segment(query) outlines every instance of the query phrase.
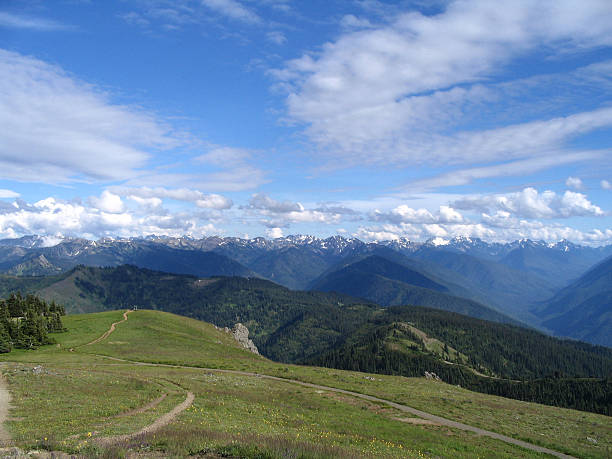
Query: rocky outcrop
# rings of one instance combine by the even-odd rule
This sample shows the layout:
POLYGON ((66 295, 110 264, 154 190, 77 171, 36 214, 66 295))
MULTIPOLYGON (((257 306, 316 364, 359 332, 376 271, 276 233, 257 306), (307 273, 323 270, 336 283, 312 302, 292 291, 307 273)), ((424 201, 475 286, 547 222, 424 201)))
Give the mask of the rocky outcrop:
POLYGON ((236 323, 231 331, 234 337, 244 348, 249 350, 254 353, 259 355, 259 352, 256 346, 250 338, 249 340, 249 331, 247 327, 241 323, 236 323))

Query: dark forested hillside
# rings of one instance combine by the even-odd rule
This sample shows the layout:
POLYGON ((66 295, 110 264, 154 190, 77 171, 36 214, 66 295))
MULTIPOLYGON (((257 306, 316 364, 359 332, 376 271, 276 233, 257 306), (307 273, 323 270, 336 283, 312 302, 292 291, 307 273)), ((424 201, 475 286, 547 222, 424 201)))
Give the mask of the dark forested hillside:
POLYGON ((534 331, 513 326, 483 321, 447 312, 424 308, 389 308, 366 324, 341 346, 309 359, 304 359, 306 363, 351 370, 410 376, 422 376, 427 372, 433 372, 444 381, 474 390, 523 400, 612 414, 612 349, 594 346, 579 342, 558 340, 534 331))
POLYGON ((237 322, 242 322, 248 327, 256 344, 271 357, 279 360, 292 361, 299 357, 316 353, 335 345, 344 335, 369 318, 377 306, 348 296, 330 293, 293 291, 268 281, 256 278, 223 277, 200 279, 194 276, 168 274, 127 265, 114 268, 100 268, 78 267, 58 282, 41 290, 40 294, 46 298, 62 301, 69 312, 90 312, 113 309, 137 307, 167 311, 210 322, 220 326, 232 326, 237 322), (302 343, 299 336, 293 336, 283 347, 275 343, 268 345, 267 340, 280 328, 313 318, 317 318, 307 326, 309 342, 302 343))

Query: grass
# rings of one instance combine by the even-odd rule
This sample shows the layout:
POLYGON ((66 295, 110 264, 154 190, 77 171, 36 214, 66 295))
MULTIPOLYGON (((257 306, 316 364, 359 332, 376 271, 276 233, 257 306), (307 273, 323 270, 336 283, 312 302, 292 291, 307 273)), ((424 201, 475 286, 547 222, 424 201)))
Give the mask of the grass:
POLYGON ((347 389, 403 403, 434 414, 522 439, 581 457, 606 457, 612 447, 612 421, 605 416, 511 400, 472 392, 442 383, 423 379, 376 375, 319 368, 277 364, 240 348, 231 335, 208 324, 162 312, 138 311, 130 314, 128 322, 119 324, 115 332, 98 344, 86 345, 123 317, 121 311, 65 317, 68 332, 54 335, 58 343, 35 351, 15 351, 1 357, 13 397, 12 421, 7 424, 17 444, 27 447, 39 447, 46 437, 48 446, 69 451, 88 451, 90 455, 117 457, 128 449, 177 457, 207 453, 245 457, 285 457, 290 450, 295 457, 536 457, 540 455, 485 437, 436 425, 418 425, 400 421, 406 414, 379 404, 344 395, 251 376, 219 373, 194 367, 229 369, 257 372, 347 389), (99 436, 135 432, 182 401, 187 390, 196 394, 194 405, 160 431, 123 443, 110 452, 90 443, 99 436), (145 405, 164 393, 169 395, 154 409, 128 416, 119 416, 145 405), (182 365, 195 368, 155 367, 114 360, 109 357, 138 361, 182 365), (33 364, 42 364, 46 371, 36 376, 32 371, 33 364))

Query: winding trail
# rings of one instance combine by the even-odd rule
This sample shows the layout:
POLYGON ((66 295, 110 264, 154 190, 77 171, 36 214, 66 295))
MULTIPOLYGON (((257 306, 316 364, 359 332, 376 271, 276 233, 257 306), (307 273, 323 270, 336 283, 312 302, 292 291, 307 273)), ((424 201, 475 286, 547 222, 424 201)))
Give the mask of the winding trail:
POLYGON ((156 431, 167 425, 171 422, 182 412, 191 406, 196 396, 192 392, 188 392, 185 400, 170 411, 159 417, 151 424, 134 433, 104 437, 100 437, 94 440, 97 443, 101 445, 110 445, 125 441, 130 440, 139 436, 148 434, 156 431))
POLYGON ((160 403, 167 397, 168 393, 164 393, 164 394, 143 406, 114 416, 118 418, 123 417, 128 417, 136 414, 140 414, 150 410, 156 407, 160 403))
MULTIPOLYGON (((478 435, 485 436, 533 451, 546 454, 565 459, 576 459, 575 457, 547 448, 501 434, 441 417, 401 404, 388 400, 365 394, 337 388, 263 374, 242 371, 177 365, 142 362, 95 354, 99 357, 137 365, 186 369, 256 377, 293 384, 325 391, 343 394, 366 400, 385 404, 399 410, 419 417, 437 424, 465 431, 473 432, 478 435)), ((186 400, 172 410, 159 418, 152 424, 135 433, 96 439, 100 443, 112 444, 155 431, 171 422, 175 417, 191 405, 195 397, 192 392, 188 392, 186 400)), ((88 344, 94 344, 106 338, 114 331, 117 324, 128 320, 127 315, 132 311, 126 311, 123 315, 123 320, 112 324, 109 330, 100 337, 88 344)))
POLYGON ((382 403, 402 411, 419 417, 437 424, 461 430, 473 432, 478 435, 485 436, 527 449, 533 451, 546 454, 565 459, 577 459, 573 456, 569 455, 563 453, 497 433, 441 417, 401 404, 388 400, 369 395, 333 387, 315 384, 292 379, 283 378, 264 374, 243 371, 165 364, 143 362, 124 359, 96 354, 93 354, 99 357, 132 364, 137 365, 158 367, 177 368, 193 370, 200 370, 208 372, 230 374, 263 378, 276 381, 294 384, 316 389, 343 394, 375 402, 382 403))
POLYGON ((10 406, 11 397, 5 380, 0 368, 0 446, 3 446, 10 442, 11 438, 3 423, 7 420, 10 406))
POLYGON ((103 340, 109 336, 110 334, 114 332, 117 325, 124 322, 128 320, 128 314, 129 314, 134 311, 130 310, 128 310, 123 313, 123 319, 120 321, 112 323, 109 329, 102 335, 96 339, 86 344, 85 345, 85 346, 95 344, 103 340))

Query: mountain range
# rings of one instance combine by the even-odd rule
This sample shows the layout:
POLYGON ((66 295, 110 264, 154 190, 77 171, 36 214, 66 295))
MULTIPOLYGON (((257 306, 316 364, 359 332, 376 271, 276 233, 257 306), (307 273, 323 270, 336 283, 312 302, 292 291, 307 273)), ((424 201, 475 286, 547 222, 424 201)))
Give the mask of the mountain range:
POLYGON ((612 346, 612 330, 610 315, 612 308, 609 277, 612 267, 603 260, 612 255, 612 246, 586 247, 563 241, 554 244, 525 240, 508 243, 490 243, 477 239, 463 237, 446 240, 438 238, 422 243, 402 239, 367 243, 354 238, 336 236, 325 239, 300 235, 274 239, 256 238, 212 237, 197 239, 185 237, 107 238, 96 241, 75 238, 53 239, 37 236, 0 240, 0 271, 10 276, 57 276, 79 265, 103 267, 128 264, 157 271, 203 277, 218 276, 236 276, 266 279, 291 289, 334 291, 385 306, 415 304, 458 312, 480 318, 505 322, 521 323, 555 334, 612 346))

